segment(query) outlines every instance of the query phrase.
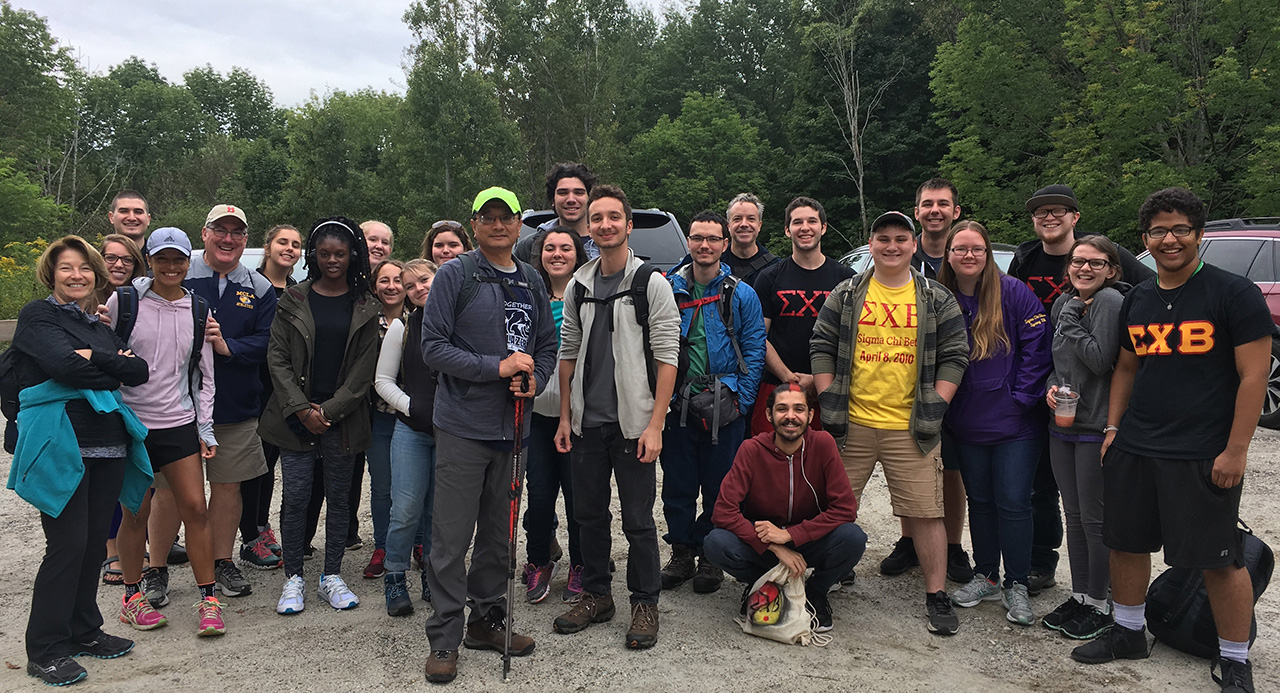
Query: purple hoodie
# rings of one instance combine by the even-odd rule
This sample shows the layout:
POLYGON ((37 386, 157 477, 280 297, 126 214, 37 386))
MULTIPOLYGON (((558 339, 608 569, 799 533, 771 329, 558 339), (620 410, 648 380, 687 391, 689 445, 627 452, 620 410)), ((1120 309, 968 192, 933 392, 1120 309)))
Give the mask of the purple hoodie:
MULTIPOLYGON (((1047 432, 1046 380, 1052 369, 1052 335, 1042 303, 1024 282, 1000 273, 1001 295, 1004 327, 1012 349, 982 360, 972 360, 944 419, 944 426, 957 442, 975 445, 991 445, 1034 438, 1047 432)), ((978 296, 956 295, 972 339, 972 325, 978 311, 978 296)))

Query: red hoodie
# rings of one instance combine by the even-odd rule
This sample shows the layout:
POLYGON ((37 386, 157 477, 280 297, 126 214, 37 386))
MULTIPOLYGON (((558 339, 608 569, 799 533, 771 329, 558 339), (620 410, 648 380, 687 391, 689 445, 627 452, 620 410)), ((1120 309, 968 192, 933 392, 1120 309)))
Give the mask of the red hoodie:
POLYGON ((731 531, 762 555, 769 545, 759 540, 753 522, 766 520, 789 531, 797 547, 823 537, 842 524, 856 522, 857 503, 834 440, 828 432, 809 429, 804 433, 804 445, 789 457, 775 447, 773 431, 759 433, 741 445, 731 468, 721 484, 712 519, 715 526, 731 531))

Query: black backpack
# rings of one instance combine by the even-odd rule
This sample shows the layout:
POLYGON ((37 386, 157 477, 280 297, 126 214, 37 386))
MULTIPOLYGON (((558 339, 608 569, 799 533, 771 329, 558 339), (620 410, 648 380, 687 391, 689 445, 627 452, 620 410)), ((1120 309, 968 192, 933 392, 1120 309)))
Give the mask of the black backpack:
POLYGON ((534 285, 543 281, 531 265, 513 257, 524 280, 523 282, 489 274, 482 274, 479 270, 479 266, 472 254, 468 252, 455 257, 462 263, 463 275, 463 280, 456 300, 454 314, 456 318, 474 299, 480 283, 491 283, 498 284, 508 293, 511 287, 521 288, 532 291, 534 285))
MULTIPOLYGON (((1218 636, 1201 571, 1177 567, 1172 567, 1160 574, 1149 587, 1146 598, 1146 620, 1149 629, 1156 639, 1186 653, 1208 659, 1216 658, 1219 653, 1218 636)), ((1274 556, 1269 546, 1254 534, 1244 522, 1240 519, 1240 531, 1244 547, 1244 561, 1251 580, 1255 605, 1268 585, 1274 568, 1274 556)), ((1257 636, 1257 621, 1255 616, 1250 630, 1249 643, 1253 643, 1257 636)))
POLYGON ((16 446, 17 434, 17 427, 16 420, 19 408, 18 397, 20 390, 16 369, 16 361, 20 353, 11 346, 0 357, 0 411, 6 419, 3 444, 4 450, 12 455, 16 446))
MULTIPOLYGON (((207 301, 194 292, 190 292, 194 326, 193 344, 188 361, 188 379, 192 384, 192 398, 196 398, 196 390, 201 389, 203 375, 199 368, 201 353, 205 340, 205 329, 209 312, 209 307, 207 301)), ((139 299, 137 289, 129 283, 116 289, 117 305, 117 316, 113 329, 124 344, 128 344, 137 318, 139 299)))
POLYGON ((573 282, 575 306, 580 307, 584 304, 595 304, 605 306, 611 332, 613 330, 612 309, 614 301, 628 296, 632 296, 635 318, 643 333, 643 346, 646 364, 647 377, 651 393, 656 393, 656 366, 651 344, 650 325, 650 309, 647 293, 648 286, 653 274, 663 275, 662 269, 645 261, 635 271, 631 287, 607 297, 599 298, 586 296, 586 286, 580 282, 573 282))

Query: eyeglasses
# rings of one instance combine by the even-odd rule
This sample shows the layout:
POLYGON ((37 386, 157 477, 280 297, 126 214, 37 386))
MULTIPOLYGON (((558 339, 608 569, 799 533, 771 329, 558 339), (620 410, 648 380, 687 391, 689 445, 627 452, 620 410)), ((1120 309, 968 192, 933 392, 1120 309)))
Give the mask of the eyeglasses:
POLYGON ((688 241, 689 245, 693 246, 705 244, 713 245, 724 241, 725 239, 721 236, 702 236, 689 236, 688 241))
POLYGON ((475 217, 482 225, 491 225, 497 223, 505 224, 510 224, 519 219, 519 215, 509 213, 508 214, 500 215, 495 217, 486 215, 479 215, 475 217))
POLYGON ((216 226, 211 227, 207 227, 210 232, 217 237, 222 238, 229 237, 236 240, 242 240, 247 238, 248 234, 247 229, 242 229, 230 230, 216 226))
POLYGON ((1171 228, 1157 227, 1153 227, 1146 230, 1145 234, 1150 238, 1154 240, 1160 240, 1166 237, 1170 233, 1179 238, 1183 238, 1191 235, 1196 230, 1189 226, 1183 225, 1179 225, 1171 228))
POLYGON ((1070 261, 1070 267, 1078 269, 1082 268, 1087 264, 1091 270, 1103 270, 1111 264, 1108 260, 1099 258, 1089 259, 1078 257, 1073 257, 1070 261))
POLYGON ((103 256, 105 264, 109 266, 119 262, 126 268, 130 268, 135 265, 135 261, 132 257, 109 254, 103 256))
POLYGON ((971 254, 976 258, 985 256, 988 250, 984 247, 955 247, 950 249, 950 252, 957 257, 963 257, 971 254))
POLYGON ((449 220, 441 220, 432 224, 430 228, 433 231, 439 229, 461 230, 462 226, 460 222, 449 220))
POLYGON ((1054 208, 1044 208, 1038 209, 1032 212, 1032 217, 1039 220, 1043 220, 1050 216, 1056 218, 1060 218, 1073 211, 1065 207, 1058 207, 1054 208))

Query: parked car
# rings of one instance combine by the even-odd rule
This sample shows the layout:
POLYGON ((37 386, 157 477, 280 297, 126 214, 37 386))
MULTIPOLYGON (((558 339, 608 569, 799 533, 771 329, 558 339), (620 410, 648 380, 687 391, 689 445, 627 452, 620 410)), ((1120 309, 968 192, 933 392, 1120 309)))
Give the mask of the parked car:
MULTIPOLYGON (((265 252, 264 248, 258 247, 247 247, 244 251, 240 262, 247 268, 255 271, 261 266, 265 252)), ((300 259, 295 265, 291 274, 295 280, 300 282, 306 279, 307 273, 305 265, 305 259, 300 259)), ((203 249, 194 249, 192 255, 193 258, 202 256, 203 249)))
MULTIPOLYGON (((669 269, 679 263, 688 253, 687 241, 681 226, 671 213, 655 209, 635 209, 632 213, 633 229, 629 239, 629 247, 637 256, 665 270, 669 269)), ((556 213, 552 210, 526 211, 523 216, 521 237, 536 234, 538 226, 554 218, 556 213)))
MULTIPOLYGON (((1205 262, 1253 280, 1264 295, 1275 323, 1280 326, 1280 217, 1265 218, 1237 218, 1212 221, 1205 224, 1205 234, 1200 250, 1200 256, 1205 262)), ((1268 384, 1260 424, 1269 428, 1280 428, 1280 338, 1273 338, 1268 384)), ((1138 255, 1138 261, 1155 270, 1155 261, 1147 250, 1138 255)))
MULTIPOLYGON (((841 263, 851 268, 857 273, 861 273, 871 265, 871 258, 869 245, 863 245, 848 253, 840 259, 841 263)), ((998 243, 992 243, 993 254, 999 268, 1003 271, 1007 270, 1013 258, 1016 246, 998 243)))

